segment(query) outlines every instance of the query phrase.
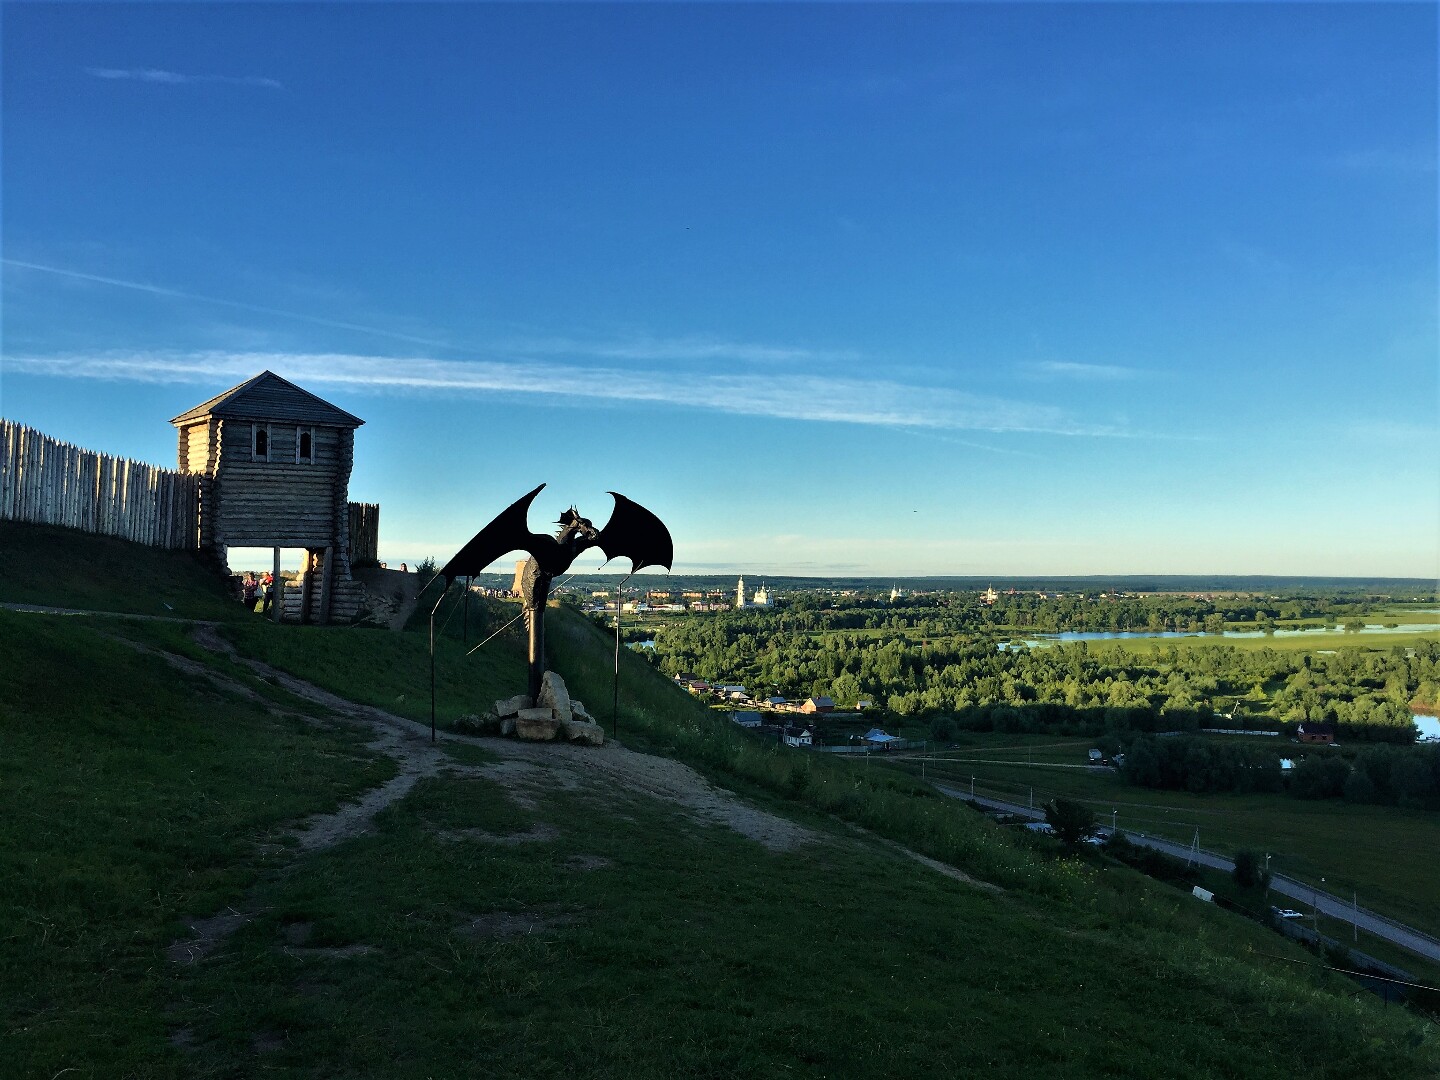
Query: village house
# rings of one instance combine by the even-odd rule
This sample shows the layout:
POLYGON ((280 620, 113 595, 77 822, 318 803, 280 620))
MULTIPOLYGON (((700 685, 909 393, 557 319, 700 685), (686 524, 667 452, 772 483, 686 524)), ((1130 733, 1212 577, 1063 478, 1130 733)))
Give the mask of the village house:
POLYGON ((792 726, 784 728, 783 740, 786 745, 793 747, 809 747, 813 745, 813 734, 810 728, 801 726, 792 726))
POLYGON ((814 696, 806 700, 802 705, 800 711, 809 714, 827 714, 835 711, 836 706, 834 700, 827 696, 814 696))
POLYGON ((1297 727, 1297 738, 1302 743, 1334 744, 1335 740, 1335 725, 1327 723, 1318 723, 1306 722, 1297 727))
POLYGON ((904 743, 903 739, 890 735, 879 728, 873 728, 863 736, 862 740, 870 749, 884 751, 892 749, 895 743, 904 743))

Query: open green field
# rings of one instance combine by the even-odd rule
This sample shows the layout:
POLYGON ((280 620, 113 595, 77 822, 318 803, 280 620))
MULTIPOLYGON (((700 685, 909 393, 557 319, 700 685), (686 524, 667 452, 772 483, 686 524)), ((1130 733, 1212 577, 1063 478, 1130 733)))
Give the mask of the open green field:
POLYGON ((1113 809, 1120 826, 1189 844, 1198 828, 1201 846, 1228 855, 1245 848, 1272 855, 1271 870, 1299 880, 1318 883, 1323 875, 1327 888, 1344 896, 1356 889, 1362 905, 1440 936, 1440 835, 1440 815, 1430 812, 1326 800, 1302 800, 1283 795, 1196 794, 1131 786, 1116 774, 1065 767, 1081 763, 1093 741, 1056 739, 1048 736, 968 735, 956 740, 968 748, 938 753, 925 765, 926 775, 967 787, 974 775, 977 793, 1025 804, 1033 797, 1036 806, 1057 796, 1084 801, 1107 826, 1113 809))
MULTIPOLYGON (((0 645, 10 665, 0 700, 0 1073, 21 1080, 67 1077, 647 1077, 984 1075, 988 1077, 1433 1077, 1440 1069, 1440 1030, 1404 1009, 1386 1009, 1279 936, 1102 859, 1008 831, 894 771, 755 744, 627 653, 621 656, 620 738, 661 758, 610 748, 584 753, 472 739, 401 752, 278 678, 208 649, 185 626, 0 612, 0 645), (310 814, 332 814, 385 783, 392 794, 371 824, 318 847, 303 847, 293 829, 310 814), (762 818, 794 842, 764 844, 700 805, 762 818), (688 762, 733 795, 695 780, 682 798, 665 787, 692 773, 666 757, 688 762), (896 849, 898 843, 964 873, 941 873, 896 849), (631 762, 638 782, 620 783, 617 762, 631 762)), ((241 623, 226 632, 238 650, 349 698, 428 719, 428 640, 424 634, 241 623)), ((452 619, 440 647, 441 723, 514 687, 522 668, 517 638, 505 634, 470 658, 452 619)), ((554 666, 603 719, 613 661, 607 636, 586 619, 555 609, 549 632, 554 666)))
POLYGON ((1389 623, 1394 622, 1401 625, 1419 623, 1440 623, 1440 609, 1433 605, 1415 605, 1390 608, 1371 616, 1366 617, 1367 622, 1389 623))
POLYGON ((1394 632, 1382 634, 1363 635, 1338 631, 1332 632, 1315 632, 1292 636, 1269 635, 1255 638, 1192 637, 1157 639, 1133 639, 1092 641, 1088 643, 1090 650, 1097 655, 1108 650, 1119 650, 1130 654, 1145 653, 1155 649, 1165 650, 1173 646, 1178 649, 1211 648, 1224 645, 1244 650, 1272 649, 1290 652, 1313 652, 1351 648, 1375 651, 1388 651, 1394 647, 1410 648, 1420 641, 1440 641, 1440 632, 1394 632))

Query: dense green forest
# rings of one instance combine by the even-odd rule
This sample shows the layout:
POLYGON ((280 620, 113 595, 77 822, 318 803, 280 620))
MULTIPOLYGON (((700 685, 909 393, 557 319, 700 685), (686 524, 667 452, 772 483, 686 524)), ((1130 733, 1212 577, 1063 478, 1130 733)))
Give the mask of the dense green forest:
POLYGON ((707 679, 742 682, 754 693, 799 698, 824 693, 846 706, 865 699, 896 717, 928 721, 937 739, 950 730, 1057 731, 1080 733, 1187 730, 1205 726, 1278 728, 1307 720, 1340 724, 1347 740, 1412 741, 1411 703, 1432 704, 1440 697, 1440 642, 1428 640, 1386 649, 1339 648, 1330 654, 1216 644, 1202 648, 1158 642, 1147 650, 1093 649, 1082 641, 1037 649, 1002 647, 1016 623, 1029 618, 1035 629, 1178 629, 1270 619, 1350 622, 1379 603, 1380 597, 1198 598, 1179 596, 1120 598, 1101 602, 1016 596, 987 609, 971 596, 922 597, 901 607, 862 601, 840 604, 827 597, 796 597, 784 610, 731 612, 667 620, 654 633, 656 662, 670 675, 686 670, 707 679))
POLYGON ((1286 778, 1279 766, 1280 756, 1295 754, 1288 746, 1256 746, 1196 737, 1162 738, 1141 735, 1129 744, 1124 756, 1122 774, 1132 783, 1147 787, 1194 792, 1274 792, 1283 790, 1300 799, 1344 798, 1348 801, 1429 809, 1440 803, 1440 746, 1367 745, 1355 751, 1329 748, 1300 757, 1286 778))

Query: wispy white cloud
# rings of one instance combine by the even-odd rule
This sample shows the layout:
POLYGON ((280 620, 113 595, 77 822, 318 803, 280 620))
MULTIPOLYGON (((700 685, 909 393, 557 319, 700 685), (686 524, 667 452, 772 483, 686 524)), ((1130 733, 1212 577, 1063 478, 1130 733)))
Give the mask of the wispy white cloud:
POLYGON ((732 361, 768 365, 858 360, 860 355, 851 351, 823 350, 726 340, 705 336, 659 337, 638 335, 628 340, 584 341, 572 338, 527 338, 500 343, 499 348, 526 355, 584 355, 613 360, 676 362, 732 361))
POLYGON ((1055 406, 970 393, 945 387, 910 385, 886 380, 756 372, 708 373, 624 369, 531 361, 456 361, 422 357, 400 358, 346 354, 118 352, 59 356, 12 356, 6 360, 10 372, 84 379, 200 383, 243 379, 267 367, 301 383, 345 387, 374 393, 531 395, 591 406, 601 403, 652 405, 820 423, 843 423, 907 429, 1019 432, 1075 436, 1123 436, 1131 434, 1116 427, 1083 422, 1055 406))
POLYGON ((449 343, 437 340, 346 321, 330 319, 292 311, 189 292, 152 284, 87 273, 64 268, 9 258, 0 258, 0 265, 57 276, 65 279, 127 289, 157 296, 218 305, 236 309, 297 320, 334 329, 346 330, 424 345, 448 347, 449 343))
MULTIPOLYGON (((716 362, 773 365, 853 362, 862 358, 854 351, 830 350, 729 340, 703 335, 665 337, 636 333, 630 337, 588 340, 564 336, 532 336, 502 340, 477 346, 488 352, 521 357, 582 357, 613 361, 680 363, 716 362)), ((212 304, 395 340, 454 350, 459 346, 454 342, 358 323, 175 289, 167 286, 97 274, 18 259, 0 258, 0 265, 53 276, 72 281, 126 289, 160 297, 212 304)), ((336 290, 326 290, 312 281, 306 281, 302 291, 337 303, 354 299, 336 290)))
POLYGON ((1045 361, 1028 365, 1027 369, 1033 376, 1048 379, 1067 379, 1089 381, 1124 381, 1142 377, 1147 373, 1141 369, 1126 366, 1057 361, 1045 361))
POLYGON ((135 81, 154 84, 181 85, 214 84, 245 86, 273 89, 284 89, 283 83, 275 79, 261 76, 233 76, 214 74, 186 74, 159 69, 139 68, 108 68, 86 67, 85 72, 92 77, 109 80, 135 81))

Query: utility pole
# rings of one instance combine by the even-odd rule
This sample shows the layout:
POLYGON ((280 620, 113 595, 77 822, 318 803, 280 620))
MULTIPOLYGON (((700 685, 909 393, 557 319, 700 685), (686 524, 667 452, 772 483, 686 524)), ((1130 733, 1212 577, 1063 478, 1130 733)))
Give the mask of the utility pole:
POLYGON ((975 793, 975 778, 972 774, 970 785, 970 795, 973 800, 975 793))
POLYGON ((1354 942, 1358 944, 1358 888, 1352 891, 1352 920, 1353 938, 1354 942))

